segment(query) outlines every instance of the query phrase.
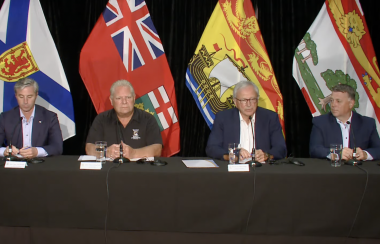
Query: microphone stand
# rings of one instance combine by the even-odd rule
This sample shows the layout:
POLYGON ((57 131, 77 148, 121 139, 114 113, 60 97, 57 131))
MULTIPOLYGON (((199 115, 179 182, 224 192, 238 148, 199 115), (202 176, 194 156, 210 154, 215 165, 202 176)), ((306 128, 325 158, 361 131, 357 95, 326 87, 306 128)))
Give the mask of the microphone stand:
POLYGON ((347 161, 348 164, 356 166, 354 165, 361 165, 362 163, 356 159, 357 156, 356 151, 356 142, 353 130, 352 129, 352 123, 349 121, 345 122, 349 125, 350 125, 349 133, 352 134, 353 138, 353 159, 347 161))
POLYGON ((4 157, 4 161, 17 161, 19 160, 16 156, 12 155, 13 152, 11 140, 8 147, 8 155, 4 157))
POLYGON ((124 157, 123 154, 123 142, 121 139, 120 148, 119 153, 120 151, 119 157, 113 160, 114 163, 118 163, 120 164, 125 163, 129 163, 130 161, 130 159, 124 157))
POLYGON ((255 158, 255 150, 256 152, 255 145, 255 141, 254 141, 255 139, 253 126, 252 121, 252 116, 249 116, 250 121, 252 130, 253 145, 252 152, 251 157, 252 155, 251 166, 254 167, 261 167, 262 165, 261 163, 256 161, 255 158))
POLYGON ((12 141, 14 134, 16 130, 16 129, 22 120, 22 117, 20 117, 18 121, 18 122, 14 128, 13 133, 12 132, 11 137, 9 141, 8 150, 8 155, 3 158, 4 161, 19 161, 19 158, 13 155, 12 156, 13 151, 12 146, 13 148, 12 143, 12 141))

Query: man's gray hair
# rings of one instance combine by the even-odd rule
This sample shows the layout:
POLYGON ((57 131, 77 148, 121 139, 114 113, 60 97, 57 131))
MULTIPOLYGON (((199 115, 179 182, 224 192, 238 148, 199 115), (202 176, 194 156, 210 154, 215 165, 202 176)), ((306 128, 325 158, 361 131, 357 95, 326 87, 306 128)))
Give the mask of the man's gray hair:
POLYGON ((17 90, 22 90, 27 87, 33 86, 35 94, 36 93, 38 93, 39 89, 38 83, 34 80, 34 79, 26 77, 28 78, 24 78, 20 79, 15 83, 14 88, 15 93, 17 93, 17 90))
POLYGON ((233 92, 233 98, 237 98, 237 94, 239 90, 245 88, 249 86, 252 86, 256 92, 257 94, 257 100, 259 97, 259 90, 257 86, 252 82, 251 81, 247 81, 243 80, 245 81, 241 81, 236 84, 234 89, 233 92))
POLYGON ((350 99, 355 100, 355 93, 356 93, 353 87, 346 84, 339 84, 337 85, 332 88, 332 92, 338 92, 347 93, 350 99))
POLYGON ((135 94, 134 89, 132 85, 129 81, 125 80, 119 80, 115 82, 114 82, 111 87, 110 90, 110 95, 112 99, 116 88, 122 86, 131 88, 130 89, 133 97, 135 97, 135 94))

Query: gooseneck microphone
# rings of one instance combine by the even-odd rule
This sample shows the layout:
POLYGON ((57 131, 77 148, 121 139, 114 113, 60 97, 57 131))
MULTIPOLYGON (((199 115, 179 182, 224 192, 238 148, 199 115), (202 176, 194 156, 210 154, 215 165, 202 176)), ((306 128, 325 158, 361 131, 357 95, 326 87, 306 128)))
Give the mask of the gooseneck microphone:
MULTIPOLYGON (((17 157, 12 155, 13 151, 12 146, 13 146, 12 141, 17 128, 21 122, 23 118, 21 117, 20 117, 15 127, 14 128, 9 141, 8 150, 8 155, 4 157, 4 160, 7 161, 18 161, 19 159, 17 157)), ((19 131, 18 135, 19 137, 19 133, 20 133, 19 131)))
POLYGON ((126 163, 130 162, 130 159, 124 157, 123 154, 123 136, 120 129, 120 123, 118 118, 116 114, 116 119, 117 125, 116 123, 117 131, 117 137, 119 137, 120 143, 119 153, 119 157, 113 160, 114 163, 126 163))
POLYGON ((113 160, 115 161, 112 162, 116 163, 120 163, 118 164, 125 163, 129 163, 130 161, 130 159, 124 157, 123 154, 123 141, 121 140, 119 153, 119 157, 113 160))
POLYGON ((352 160, 348 160, 347 163, 351 165, 355 165, 362 164, 361 162, 357 162, 359 161, 355 158, 357 157, 356 150, 356 142, 353 129, 352 128, 352 123, 349 121, 345 122, 349 125, 350 125, 349 134, 350 136, 352 133, 353 145, 353 158, 352 160))
POLYGON ((252 136, 253 142, 252 155, 251 153, 252 159, 252 167, 259 167, 263 165, 261 163, 256 161, 255 158, 256 149, 255 148, 255 141, 254 130, 252 120, 252 116, 249 116, 250 124, 251 122, 252 136))

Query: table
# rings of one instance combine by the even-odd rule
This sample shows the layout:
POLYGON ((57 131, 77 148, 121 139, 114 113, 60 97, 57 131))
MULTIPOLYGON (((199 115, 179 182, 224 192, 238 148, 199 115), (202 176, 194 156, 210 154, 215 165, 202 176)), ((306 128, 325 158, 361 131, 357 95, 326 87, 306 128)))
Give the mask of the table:
MULTIPOLYGON (((179 157, 163 158, 169 165, 162 167, 129 163, 110 169, 117 164, 109 163, 105 164, 102 170, 79 170, 78 156, 60 156, 48 158, 44 164, 29 165, 26 169, 0 169, 0 240, 6 240, 10 243, 51 243, 84 243, 86 238, 91 243, 104 243, 104 229, 107 201, 106 177, 108 172, 108 191, 109 189, 107 232, 110 243, 116 243, 120 240, 137 240, 141 243, 154 243, 162 237, 166 243, 229 243, 257 241, 270 243, 278 239, 285 243, 304 243, 308 237, 334 243, 338 240, 345 240, 355 217, 366 183, 366 173, 354 166, 330 167, 328 160, 312 159, 300 159, 307 165, 299 166, 286 164, 268 165, 246 172, 227 172, 227 162, 214 160, 221 167, 209 169, 187 169, 179 157)), ((366 162, 360 167, 368 171, 368 184, 357 220, 351 233, 351 237, 360 238, 362 243, 375 241, 380 243, 380 193, 380 168, 376 162, 366 162)), ((355 243, 356 239, 350 239, 345 243, 355 243)))

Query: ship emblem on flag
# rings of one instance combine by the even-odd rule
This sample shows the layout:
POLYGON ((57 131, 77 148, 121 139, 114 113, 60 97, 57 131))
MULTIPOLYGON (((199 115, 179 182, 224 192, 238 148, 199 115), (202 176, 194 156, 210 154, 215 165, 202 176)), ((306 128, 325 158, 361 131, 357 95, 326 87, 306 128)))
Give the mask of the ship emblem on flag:
POLYGON ((259 89, 260 94, 259 101, 259 106, 275 111, 278 115, 284 131, 283 101, 271 63, 264 44, 251 1, 235 0, 219 0, 205 29, 194 54, 189 63, 186 74, 186 85, 191 92, 198 107, 209 127, 212 128, 215 116, 217 112, 235 107, 233 100, 233 90, 236 84, 241 81, 250 81, 256 84, 259 89))
POLYGON ((73 104, 69 86, 54 42, 49 31, 39 0, 5 0, 0 12, 0 54, 0 112, 9 110, 18 105, 14 93, 14 82, 25 77, 29 77, 37 81, 39 85, 39 91, 36 103, 58 114, 62 135, 64 140, 75 135, 75 128, 73 104))

